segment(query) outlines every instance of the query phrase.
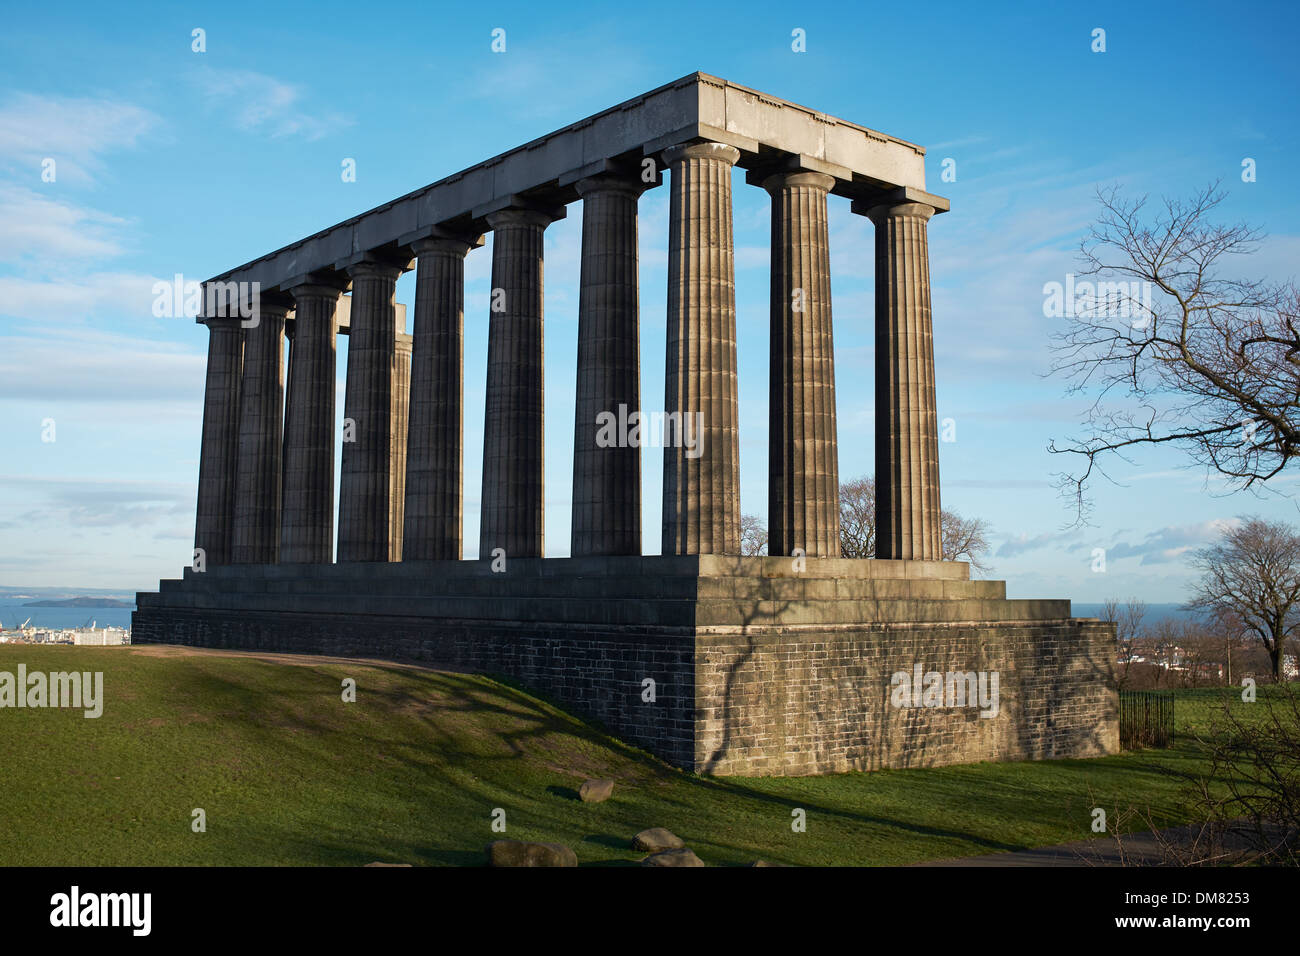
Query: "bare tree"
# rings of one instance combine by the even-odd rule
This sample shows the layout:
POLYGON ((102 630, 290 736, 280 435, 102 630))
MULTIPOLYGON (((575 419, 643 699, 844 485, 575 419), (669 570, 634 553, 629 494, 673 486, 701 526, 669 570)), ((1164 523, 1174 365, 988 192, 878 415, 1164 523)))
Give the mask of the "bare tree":
POLYGON ((982 561, 982 557, 989 549, 987 522, 977 518, 966 518, 954 512, 941 510, 941 547, 943 560, 955 561, 964 560, 969 562, 971 567, 981 572, 987 572, 988 566, 982 561))
POLYGON ((1083 437, 1049 445, 1049 451, 1083 456, 1080 472, 1058 476, 1062 489, 1074 499, 1078 521, 1086 516, 1086 488, 1095 471, 1105 476, 1101 462, 1109 453, 1127 461, 1126 452, 1138 446, 1168 444, 1184 449, 1193 461, 1232 479, 1238 487, 1250 487, 1281 472, 1300 450, 1300 291, 1295 284, 1225 278, 1221 273, 1229 258, 1254 251, 1263 235, 1246 224, 1220 225, 1210 219, 1225 197, 1216 182, 1187 200, 1166 199, 1154 214, 1147 209, 1147 198, 1125 199, 1117 186, 1097 192, 1102 212, 1080 248, 1085 274, 1099 280, 1066 307, 1068 327, 1056 334, 1054 371, 1071 380, 1071 392, 1096 396, 1085 418, 1083 437))
POLYGON ((1132 596, 1125 603, 1113 598, 1105 601, 1100 618, 1116 625, 1118 657, 1122 670, 1119 682, 1122 687, 1127 681, 1135 653, 1135 642, 1144 634, 1144 621, 1147 610, 1146 603, 1132 596))
POLYGON ((768 533, 763 520, 754 515, 742 514, 741 519, 741 554, 747 556, 761 556, 767 554, 768 542, 768 533))
POLYGON ((864 476, 840 484, 840 522, 841 556, 847 558, 875 558, 875 483, 873 477, 864 476))
POLYGON ((1280 682, 1285 644, 1300 625, 1300 535, 1294 527, 1284 522, 1269 522, 1259 518, 1249 518, 1225 530, 1221 542, 1196 552, 1193 563, 1203 574, 1187 607, 1219 614, 1234 614, 1240 619, 1247 632, 1255 634, 1268 652, 1274 679, 1280 682))
MULTIPOLYGON (((842 483, 840 487, 840 522, 841 556, 848 558, 874 558, 876 546, 875 482, 873 477, 864 476, 842 483)), ((943 510, 941 514, 941 540, 942 560, 966 560, 975 569, 982 572, 988 570, 982 559, 989 549, 987 523, 980 519, 968 519, 954 512, 943 510)))

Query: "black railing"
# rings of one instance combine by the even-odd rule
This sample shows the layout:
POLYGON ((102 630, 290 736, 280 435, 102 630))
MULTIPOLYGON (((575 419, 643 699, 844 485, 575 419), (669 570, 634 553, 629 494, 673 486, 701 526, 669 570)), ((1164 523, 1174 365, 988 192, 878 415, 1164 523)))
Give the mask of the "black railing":
POLYGON ((1141 746, 1168 747, 1174 739, 1174 695, 1170 692, 1144 691, 1120 691, 1120 741, 1122 749, 1130 749, 1141 746))

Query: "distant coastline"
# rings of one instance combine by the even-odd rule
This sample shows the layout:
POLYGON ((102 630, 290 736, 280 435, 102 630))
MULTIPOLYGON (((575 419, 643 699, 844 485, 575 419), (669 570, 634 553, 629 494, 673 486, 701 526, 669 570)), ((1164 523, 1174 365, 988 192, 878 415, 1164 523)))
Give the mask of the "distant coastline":
POLYGON ((50 599, 27 602, 21 606, 25 607, 53 607, 76 608, 133 608, 134 604, 111 598, 78 597, 58 600, 50 599))

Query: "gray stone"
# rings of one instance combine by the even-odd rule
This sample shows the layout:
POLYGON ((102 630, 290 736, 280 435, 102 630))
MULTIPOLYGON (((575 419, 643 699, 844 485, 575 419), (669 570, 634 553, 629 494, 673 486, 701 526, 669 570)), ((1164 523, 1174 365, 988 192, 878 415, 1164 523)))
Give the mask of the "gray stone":
POLYGON ((642 866, 661 867, 701 867, 707 865, 688 848, 677 848, 664 850, 654 853, 642 860, 642 866))
POLYGON ((462 555, 463 375, 464 271, 466 253, 481 240, 439 237, 416 241, 413 247, 417 257, 417 271, 404 520, 403 560, 461 559, 462 555))
POLYGON ((229 564, 231 555, 231 539, 234 511, 244 345, 242 322, 237 316, 200 319, 209 328, 209 344, 207 362, 195 529, 195 549, 202 549, 206 567, 214 567, 229 564))
POLYGON ((868 198, 892 187, 925 188, 924 149, 909 142, 698 71, 574 123, 529 144, 515 148, 215 277, 213 281, 260 281, 264 291, 297 283, 303 275, 325 268, 348 268, 371 250, 393 243, 404 244, 429 235, 434 228, 457 219, 480 217, 515 202, 520 194, 571 202, 573 183, 604 169, 609 162, 632 153, 649 155, 671 146, 703 138, 742 149, 741 166, 764 166, 774 154, 798 157, 801 165, 836 177, 837 193, 853 199, 868 198))
POLYGON ((937 209, 923 202, 907 201, 874 206, 866 211, 876 227, 876 544, 878 559, 941 560, 939 469, 927 230, 927 222, 937 209))
POLYGON ((827 198, 835 179, 824 174, 799 170, 772 175, 763 184, 772 196, 769 407, 768 551, 775 556, 793 555, 800 548, 807 556, 840 557, 839 490, 827 198))
POLYGON ((740 154, 735 148, 717 143, 699 143, 665 150, 664 159, 671 169, 665 412, 681 416, 683 434, 674 442, 665 436, 662 529, 663 554, 739 554, 740 547, 739 452, 735 296, 731 171, 740 154))
POLYGON ((390 472, 390 500, 389 561, 399 561, 403 559, 404 512, 407 463, 409 410, 412 361, 412 337, 399 329, 395 334, 392 392, 392 438, 390 472))
POLYGON ((584 782, 579 789, 579 795, 582 802, 591 803, 603 802, 611 797, 614 791, 614 781, 607 779, 592 779, 584 782))
POLYGON ((394 289, 403 267, 388 261, 372 259, 355 264, 349 272, 353 283, 350 336, 345 401, 345 419, 352 420, 354 431, 350 442, 345 430, 341 461, 337 558, 339 562, 374 562, 391 560, 391 473, 393 449, 393 387, 396 341, 394 289))
POLYGON ((287 563, 329 563, 333 557, 337 307, 342 294, 339 286, 314 283, 294 287, 295 313, 289 363, 289 389, 285 411, 283 504, 281 518, 280 561, 287 563))
POLYGON ((283 350, 286 303, 263 297, 252 324, 245 330, 245 349, 240 397, 240 419, 232 536, 231 563, 268 564, 278 561, 282 486, 284 375, 283 350))
POLYGON ((571 546, 572 555, 636 555, 641 553, 641 461, 639 444, 598 442, 598 418, 609 414, 621 427, 633 413, 640 412, 638 252, 637 201, 645 186, 635 172, 597 176, 579 181, 576 188, 583 199, 582 250, 576 386, 571 546))
POLYGON ((554 217, 532 209, 505 209, 487 217, 493 230, 492 301, 501 305, 490 312, 480 522, 480 558, 487 559, 500 547, 509 559, 542 556, 544 534, 543 232, 554 217))
POLYGON ((653 853, 665 850, 672 850, 684 848, 686 843, 670 831, 661 827, 656 827, 641 831, 635 835, 632 842, 635 849, 653 853))
POLYGON ((498 840, 487 845, 486 850, 489 867, 576 867, 578 864, 576 855, 572 849, 564 845, 552 843, 528 842, 512 840, 498 840))

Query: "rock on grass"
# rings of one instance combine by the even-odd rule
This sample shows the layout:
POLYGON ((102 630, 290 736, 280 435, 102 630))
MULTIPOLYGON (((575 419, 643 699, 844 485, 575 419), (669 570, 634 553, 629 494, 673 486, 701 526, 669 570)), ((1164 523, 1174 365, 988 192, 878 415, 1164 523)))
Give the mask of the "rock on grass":
POLYGON ((510 840, 498 840, 487 845, 488 865, 492 867, 574 867, 578 865, 575 852, 567 846, 550 843, 538 843, 510 840))
POLYGON ((609 779, 592 779, 584 782, 579 789, 579 795, 582 802, 591 803, 603 802, 612 796, 614 788, 614 781, 609 779))
POLYGON ((667 829, 660 827, 656 827, 641 831, 634 837, 632 842, 635 849, 651 853, 655 853, 660 851, 681 849, 685 847, 685 842, 667 829))
POLYGON ((689 849, 685 848, 663 850, 646 857, 642 862, 642 866, 667 867, 700 867, 705 866, 704 862, 689 849))

